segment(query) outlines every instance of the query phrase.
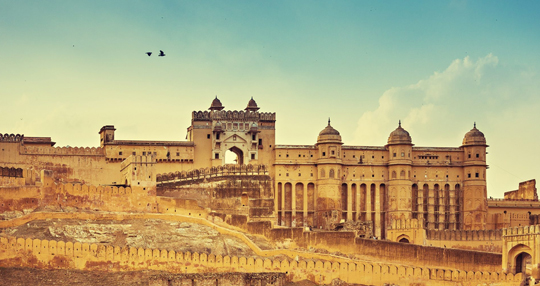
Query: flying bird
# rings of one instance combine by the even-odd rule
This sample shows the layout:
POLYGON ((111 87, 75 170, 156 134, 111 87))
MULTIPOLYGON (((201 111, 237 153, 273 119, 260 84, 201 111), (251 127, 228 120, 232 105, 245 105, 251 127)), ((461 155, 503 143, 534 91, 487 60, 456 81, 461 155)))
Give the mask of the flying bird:
POLYGON ((152 55, 152 52, 146 52, 147 55, 150 56, 152 55))
POLYGON ((165 54, 162 50, 160 50, 160 54, 158 56, 162 57, 166 55, 165 54))

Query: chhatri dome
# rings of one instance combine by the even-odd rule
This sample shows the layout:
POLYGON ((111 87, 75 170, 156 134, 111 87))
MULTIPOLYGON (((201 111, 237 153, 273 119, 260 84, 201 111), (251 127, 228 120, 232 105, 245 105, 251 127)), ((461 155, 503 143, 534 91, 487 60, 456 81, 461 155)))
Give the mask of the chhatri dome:
POLYGON ((474 127, 470 131, 465 134, 463 141, 463 146, 470 145, 486 145, 486 140, 484 134, 476 128, 476 123, 474 123, 474 127))
POLYGON ((412 143, 412 139, 408 132, 404 129, 401 126, 401 121, 399 121, 399 124, 397 128, 392 132, 391 133, 388 139, 388 144, 407 144, 411 145, 412 143))
POLYGON ((328 124, 319 134, 319 135, 317 139, 317 143, 341 143, 342 138, 341 137, 339 132, 330 125, 330 119, 328 120, 328 124))
POLYGON ((257 104, 253 98, 252 96, 248 103, 247 107, 244 109, 247 111, 254 111, 254 112, 260 109, 257 105, 257 104))
POLYGON ((224 107, 221 102, 217 97, 217 94, 214 100, 213 100, 211 105, 209 109, 209 110, 213 111, 218 110, 218 111, 224 109, 224 107))

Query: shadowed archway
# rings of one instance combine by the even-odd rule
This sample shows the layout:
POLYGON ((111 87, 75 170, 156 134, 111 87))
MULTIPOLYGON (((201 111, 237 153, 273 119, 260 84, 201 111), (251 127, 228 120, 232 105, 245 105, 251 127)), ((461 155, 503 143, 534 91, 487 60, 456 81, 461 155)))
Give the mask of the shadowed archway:
POLYGON ((244 155, 242 150, 235 146, 231 148, 225 153, 225 164, 238 164, 243 165, 244 163, 244 155), (235 156, 235 158, 231 160, 230 156, 232 156, 230 155, 235 156))

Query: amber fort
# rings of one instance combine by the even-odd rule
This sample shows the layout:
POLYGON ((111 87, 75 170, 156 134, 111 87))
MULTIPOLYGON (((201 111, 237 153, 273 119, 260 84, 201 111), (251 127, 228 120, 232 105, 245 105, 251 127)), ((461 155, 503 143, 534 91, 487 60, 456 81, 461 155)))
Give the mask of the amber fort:
MULTIPOLYGON (((19 134, 0 134, 0 274, 10 281, 21 279, 39 279, 43 277, 62 282, 59 273, 89 277, 138 277, 147 285, 530 285, 540 278, 540 207, 534 179, 516 183, 516 189, 505 192, 503 198, 491 198, 488 194, 486 179, 489 134, 484 135, 474 123, 463 127, 463 141, 452 147, 427 147, 414 140, 405 123, 398 121, 394 130, 388 130, 388 140, 377 146, 352 146, 343 141, 337 126, 321 117, 320 134, 313 134, 313 145, 291 145, 276 141, 276 113, 262 111, 252 97, 241 110, 229 110, 216 96, 206 110, 193 111, 184 141, 146 141, 115 137, 115 125, 103 125, 96 136, 99 147, 55 147, 54 138, 19 134), (234 156, 234 163, 226 163, 226 156, 234 156)), ((182 139, 184 130, 174 130, 182 139)))

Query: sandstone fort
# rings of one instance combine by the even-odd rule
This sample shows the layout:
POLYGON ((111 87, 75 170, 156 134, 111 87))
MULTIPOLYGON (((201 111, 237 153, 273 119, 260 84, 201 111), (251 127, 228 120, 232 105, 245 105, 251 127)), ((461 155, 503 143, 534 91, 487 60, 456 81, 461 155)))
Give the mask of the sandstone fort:
POLYGON ((313 145, 287 145, 275 140, 276 113, 262 112, 252 97, 243 111, 227 110, 216 96, 208 110, 193 112, 185 141, 145 141, 116 138, 114 125, 104 125, 99 131, 99 147, 56 147, 53 138, 18 134, 0 134, 0 274, 15 281, 22 271, 31 271, 30 279, 64 271, 77 271, 78 275, 124 275, 141 272, 149 285, 290 285, 294 283, 368 285, 521 285, 540 278, 540 205, 534 180, 524 181, 497 200, 488 196, 486 180, 488 140, 475 124, 464 126, 463 142, 453 147, 426 147, 414 141, 404 122, 396 122, 396 130, 388 130, 388 140, 379 146, 348 146, 329 119, 313 137, 313 145), (226 164, 225 157, 235 156, 235 164, 226 164))

